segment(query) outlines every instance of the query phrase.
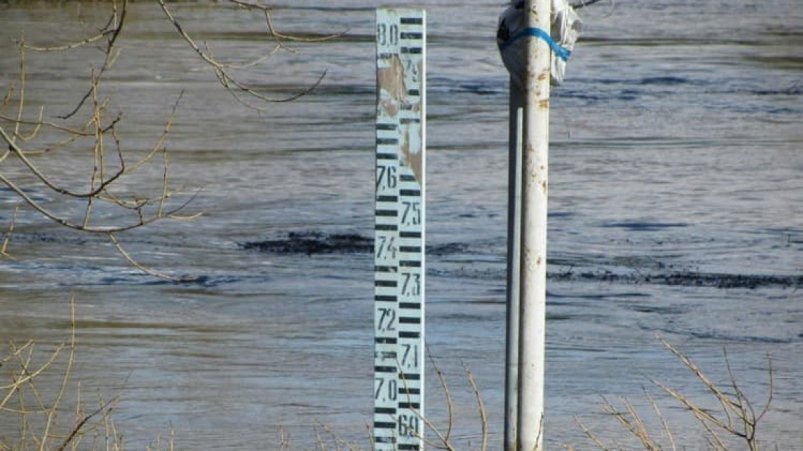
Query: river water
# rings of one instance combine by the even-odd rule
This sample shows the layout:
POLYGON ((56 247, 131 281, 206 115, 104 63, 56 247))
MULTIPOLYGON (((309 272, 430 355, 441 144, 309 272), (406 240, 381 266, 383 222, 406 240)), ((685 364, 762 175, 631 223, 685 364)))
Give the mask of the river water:
MULTIPOLYGON (((277 449, 282 426, 297 449, 311 449, 317 423, 365 446, 372 409, 372 260, 366 244, 373 225, 374 1, 341 0, 334 6, 299 0, 276 12, 274 19, 281 31, 315 34, 346 33, 326 43, 291 43, 264 64, 237 73, 244 81, 276 96, 301 89, 327 70, 322 86, 294 103, 268 105, 260 113, 238 103, 174 31, 154 2, 133 2, 119 45, 122 51, 101 92, 114 96, 109 107, 124 114, 118 131, 132 162, 154 145, 175 98, 184 92, 168 141, 171 185, 182 192, 177 203, 203 188, 186 212, 204 214, 192 222, 166 221, 119 236, 128 251, 143 264, 193 282, 165 283, 132 269, 103 237, 88 237, 51 224, 22 206, 8 251, 15 259, 0 259, 0 341, 36 339, 46 348, 69 338, 69 297, 76 296, 79 349, 75 374, 86 395, 121 396, 114 418, 133 450, 173 428, 181 449, 277 449)), ((798 0, 680 2, 664 0, 632 0, 583 9, 586 29, 569 65, 566 83, 553 91, 552 112, 546 403, 546 443, 550 449, 566 444, 589 448, 575 417, 610 441, 626 435, 600 408, 600 395, 631 400, 654 426, 642 389, 654 393, 679 441, 695 450, 703 440, 694 420, 648 381, 659 380, 714 408, 703 389, 657 341, 656 332, 685 350, 718 382, 727 382, 723 346, 746 393, 760 405, 767 393, 767 353, 774 369, 774 405, 758 430, 766 445, 803 450, 803 83, 803 10, 798 0)), ((502 447, 507 155, 507 78, 494 46, 495 26, 502 1, 421 1, 428 10, 428 346, 449 379, 455 406, 455 436, 460 449, 478 448, 479 417, 461 365, 471 367, 487 408, 492 450, 502 447)), ((19 55, 11 39, 46 45, 91 34, 106 18, 102 3, 0 2, 0 87, 5 89, 19 73, 19 55)), ((91 67, 101 65, 102 54, 90 47, 63 53, 26 53, 28 118, 35 119, 39 104, 51 120, 72 110, 86 90, 91 67)), ((180 3, 171 6, 186 28, 226 62, 248 62, 270 51, 262 16, 217 4, 180 3)), ((91 154, 80 144, 35 158, 55 178, 77 188, 89 178, 91 154)), ((0 163, 0 173, 25 187, 35 199, 77 219, 84 210, 80 204, 65 204, 10 161, 0 163)), ((140 195, 160 193, 160 161, 121 186, 140 195)), ((444 426, 444 397, 431 368, 428 377, 428 415, 444 426)), ((5 229, 19 200, 0 185, 0 229, 5 229)), ((33 147, 58 139, 54 132, 45 130, 33 147)), ((101 209, 98 220, 115 218, 101 209)))

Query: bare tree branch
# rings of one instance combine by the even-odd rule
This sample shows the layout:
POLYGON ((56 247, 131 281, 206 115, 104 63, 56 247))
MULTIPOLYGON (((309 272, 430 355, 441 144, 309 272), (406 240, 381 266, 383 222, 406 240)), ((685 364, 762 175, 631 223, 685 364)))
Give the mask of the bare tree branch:
POLYGON ((230 90, 237 100, 244 105, 256 109, 262 109, 244 102, 241 98, 236 95, 237 91, 247 94, 262 101, 272 103, 281 103, 290 102, 310 93, 318 86, 326 75, 326 71, 323 71, 319 78, 309 87, 295 94, 285 97, 268 97, 245 85, 235 78, 226 70, 226 66, 217 61, 209 54, 200 48, 193 38, 186 32, 180 23, 171 12, 163 0, 157 0, 166 16, 182 37, 199 56, 208 64, 212 67, 222 86, 230 90), (231 89, 236 87, 236 91, 231 89))
POLYGON ((85 94, 76 107, 69 113, 58 118, 67 119, 75 115, 89 98, 106 71, 112 67, 119 53, 115 51, 115 44, 123 29, 127 12, 128 0, 123 0, 122 8, 118 19, 117 0, 113 0, 113 13, 106 27, 109 32, 109 36, 107 42, 104 61, 96 76, 93 80, 93 84, 89 91, 85 94))
MULTIPOLYGON (((186 220, 197 218, 201 213, 183 215, 183 211, 201 190, 183 193, 180 205, 173 199, 178 195, 171 186, 170 155, 167 149, 167 140, 185 92, 180 93, 169 111, 160 135, 152 148, 132 164, 127 164, 117 127, 122 125, 122 113, 113 114, 107 110, 111 100, 102 87, 120 54, 119 41, 127 24, 129 0, 112 0, 108 17, 98 29, 87 36, 71 42, 41 45, 18 40, 19 60, 19 78, 9 83, 0 105, 0 183, 23 203, 48 220, 72 230, 94 234, 105 234, 125 260, 137 269, 160 278, 175 279, 136 262, 124 248, 118 234, 165 219, 186 220), (66 52, 97 44, 103 55, 101 63, 91 69, 87 91, 67 114, 55 117, 62 121, 46 118, 44 105, 33 107, 29 105, 26 82, 28 70, 27 52, 66 52), (89 184, 78 188, 75 180, 63 181, 38 158, 49 152, 62 149, 71 150, 80 148, 91 153, 92 163, 87 162, 87 179, 78 182, 89 184), (118 190, 132 174, 149 164, 157 154, 161 154, 161 184, 146 195, 118 190), (53 205, 36 194, 37 188, 55 197, 53 205), (101 221, 98 216, 111 207, 117 216, 101 221), (13 163, 18 163, 23 174, 3 170, 13 163), (82 122, 70 120, 80 112, 87 115, 82 122), (33 186, 23 182, 28 175, 34 179, 33 186)), ((280 32, 275 25, 270 7, 239 0, 228 0, 239 9, 259 11, 264 18, 265 33, 274 41, 272 49, 264 55, 245 64, 224 64, 215 57, 206 42, 201 45, 187 32, 163 0, 158 0, 162 12, 181 37, 202 60, 211 67, 219 81, 238 102, 250 108, 262 109, 248 102, 248 98, 268 102, 289 102, 309 93, 321 83, 326 71, 309 87, 285 97, 271 97, 241 82, 229 71, 247 68, 263 62, 280 50, 295 52, 287 43, 322 42, 337 38, 340 34, 321 36, 297 36, 280 32)), ((16 211, 0 242, 0 256, 9 258, 8 247, 15 229, 19 233, 16 211)))

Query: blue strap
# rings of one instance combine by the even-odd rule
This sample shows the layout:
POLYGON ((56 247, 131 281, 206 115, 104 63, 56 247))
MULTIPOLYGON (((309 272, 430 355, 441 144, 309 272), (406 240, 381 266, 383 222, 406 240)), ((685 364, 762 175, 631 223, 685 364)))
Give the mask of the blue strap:
POLYGON ((571 51, 561 46, 555 41, 551 37, 547 32, 539 28, 528 27, 519 31, 506 41, 499 45, 501 51, 505 50, 518 40, 527 36, 539 38, 546 42, 554 53, 563 61, 567 61, 571 55, 571 51))

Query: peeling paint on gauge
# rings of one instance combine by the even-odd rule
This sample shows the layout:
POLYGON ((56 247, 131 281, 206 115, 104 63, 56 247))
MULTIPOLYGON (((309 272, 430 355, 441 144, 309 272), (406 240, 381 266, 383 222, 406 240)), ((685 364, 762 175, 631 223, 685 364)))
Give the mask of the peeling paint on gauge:
POLYGON ((375 290, 374 415, 373 436, 375 451, 423 450, 424 381, 425 281, 425 71, 425 11, 410 9, 378 9, 376 18, 377 70, 376 172, 375 271, 375 290))

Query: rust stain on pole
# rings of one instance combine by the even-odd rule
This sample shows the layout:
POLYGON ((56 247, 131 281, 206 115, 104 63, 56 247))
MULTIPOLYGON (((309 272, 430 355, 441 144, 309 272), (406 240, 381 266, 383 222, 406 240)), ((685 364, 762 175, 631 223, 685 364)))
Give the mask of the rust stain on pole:
MULTIPOLYGON (((419 149, 411 149, 411 138, 409 134, 403 135, 400 145, 401 157, 403 162, 412 170, 415 175, 416 180, 423 184, 424 178, 422 155, 421 151, 414 151, 419 149)), ((421 138, 420 134, 417 137, 419 141, 421 138)))
POLYGON ((395 54, 390 60, 390 66, 377 69, 377 92, 386 91, 389 96, 381 96, 378 106, 386 116, 393 117, 398 116, 401 104, 405 103, 407 94, 405 88, 403 66, 399 57, 395 54))

